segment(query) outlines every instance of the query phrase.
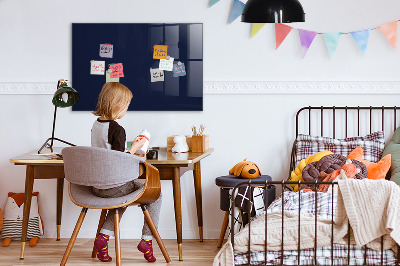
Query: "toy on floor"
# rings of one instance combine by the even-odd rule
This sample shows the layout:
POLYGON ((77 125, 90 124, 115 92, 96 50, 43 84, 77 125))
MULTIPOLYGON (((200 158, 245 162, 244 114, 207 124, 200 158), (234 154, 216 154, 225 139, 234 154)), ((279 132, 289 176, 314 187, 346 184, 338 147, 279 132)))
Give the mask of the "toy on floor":
POLYGON ((247 157, 244 161, 237 163, 229 172, 230 175, 234 175, 238 177, 240 176, 241 177, 251 179, 256 178, 261 175, 261 173, 258 166, 254 163, 250 161, 247 161, 247 157))
MULTIPOLYGON (((3 226, 1 230, 1 234, 3 241, 3 246, 5 247, 9 246, 10 242, 13 240, 21 240, 22 227, 24 202, 24 193, 17 193, 9 192, 7 201, 4 210, 4 215, 3 226)), ((39 192, 33 192, 32 195, 31 205, 28 226, 27 239, 31 240, 29 243, 30 247, 35 246, 41 235, 43 235, 43 224, 40 217, 38 209, 38 196, 39 192)))

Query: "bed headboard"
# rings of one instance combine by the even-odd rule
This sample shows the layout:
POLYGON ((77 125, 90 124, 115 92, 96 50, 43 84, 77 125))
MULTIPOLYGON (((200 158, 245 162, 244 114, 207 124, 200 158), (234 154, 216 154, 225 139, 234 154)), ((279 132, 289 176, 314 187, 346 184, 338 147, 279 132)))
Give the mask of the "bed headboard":
MULTIPOLYGON (((368 126, 370 134, 375 130, 381 130, 388 134, 393 132, 393 129, 396 129, 397 125, 397 112, 400 108, 395 106, 393 107, 375 107, 371 106, 367 107, 351 107, 347 106, 343 107, 335 107, 337 106, 326 107, 322 106, 318 107, 307 106, 309 107, 304 107, 299 110, 296 115, 296 138, 300 133, 307 134, 318 134, 317 132, 311 132, 314 125, 319 123, 319 136, 324 136, 324 131, 327 127, 328 122, 332 128, 331 130, 333 138, 340 137, 338 138, 352 137, 356 135, 348 135, 349 130, 352 127, 356 126, 357 130, 357 136, 360 136, 360 130, 364 126, 368 126), (385 125, 389 121, 391 121, 393 128, 389 131, 385 131, 385 125), (304 121, 307 126, 308 132, 301 131, 301 125, 304 121), (336 136, 337 128, 344 130, 344 135, 336 136), (311 121, 315 117, 313 113, 318 113, 320 121, 311 121), (381 127, 379 129, 373 126, 377 124, 381 127), (309 119, 304 119, 305 114, 309 119), (364 119, 368 117, 368 122, 364 119), (353 123, 357 121, 357 125, 353 123)), ((325 130, 325 137, 327 133, 325 130)))
MULTIPOLYGON (((323 136, 335 138, 342 138, 366 135, 376 131, 383 131, 386 140, 390 138, 392 134, 398 125, 397 118, 397 113, 400 108, 395 106, 389 107, 384 106, 378 107, 371 106, 367 107, 341 106, 332 106, 328 107, 320 106, 318 107, 312 106, 300 108, 296 115, 296 137, 300 134, 305 134, 317 136, 323 136)), ((290 172, 296 167, 295 162, 295 144, 294 142, 291 157, 290 172)))

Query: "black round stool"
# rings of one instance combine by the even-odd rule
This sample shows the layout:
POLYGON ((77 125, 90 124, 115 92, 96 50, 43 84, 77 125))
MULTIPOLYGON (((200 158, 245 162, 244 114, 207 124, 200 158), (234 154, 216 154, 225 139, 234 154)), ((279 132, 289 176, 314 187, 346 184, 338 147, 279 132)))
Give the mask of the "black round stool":
MULTIPOLYGON (((230 200, 229 196, 230 194, 230 190, 234 188, 237 185, 242 182, 246 182, 250 180, 253 181, 261 181, 265 182, 266 180, 273 181, 271 177, 267 175, 262 175, 254 179, 247 179, 239 177, 232 175, 228 175, 226 176, 221 176, 216 178, 215 181, 216 185, 220 187, 220 209, 225 212, 225 216, 223 221, 220 235, 217 247, 220 248, 224 239, 229 220, 230 210, 230 200)), ((271 185, 268 189, 268 193, 267 206, 274 201, 275 197, 275 187, 271 185)))

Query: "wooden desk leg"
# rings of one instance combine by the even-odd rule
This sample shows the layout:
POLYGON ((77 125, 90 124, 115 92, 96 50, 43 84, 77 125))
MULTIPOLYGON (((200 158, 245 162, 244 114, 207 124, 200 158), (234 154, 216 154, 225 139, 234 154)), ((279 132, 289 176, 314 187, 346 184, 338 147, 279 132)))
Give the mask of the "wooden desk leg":
POLYGON ((198 222, 199 230, 200 242, 203 242, 203 225, 202 206, 202 199, 201 180, 201 174, 200 161, 196 163, 195 162, 193 171, 194 181, 195 192, 198 222))
POLYGON ((175 215, 176 225, 177 237, 178 249, 179 257, 179 261, 182 261, 182 222, 181 201, 181 197, 180 176, 180 168, 178 167, 174 167, 173 187, 174 203, 175 215))
POLYGON ((63 194, 64 182, 64 178, 58 178, 57 181, 57 222, 57 241, 60 241, 60 234, 61 224, 62 212, 63 194))
POLYGON ((28 226, 30 210, 31 205, 32 193, 34 181, 34 166, 30 165, 27 165, 26 172, 25 188, 24 199, 23 220, 22 224, 21 243, 21 248, 20 259, 24 259, 24 254, 26 242, 28 226))

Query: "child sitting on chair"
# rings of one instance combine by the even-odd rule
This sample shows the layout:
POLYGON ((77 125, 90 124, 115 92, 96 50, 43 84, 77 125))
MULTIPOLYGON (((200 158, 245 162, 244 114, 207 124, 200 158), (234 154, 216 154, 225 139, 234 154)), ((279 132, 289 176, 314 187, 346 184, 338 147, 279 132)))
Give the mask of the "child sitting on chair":
MULTIPOLYGON (((98 147, 125 152, 125 146, 126 136, 124 128, 118 124, 115 120, 123 117, 126 113, 129 105, 133 96, 131 91, 125 86, 117 82, 109 82, 104 84, 100 93, 96 110, 93 114, 100 117, 93 124, 91 132, 91 146, 98 147)), ((99 235, 94 242, 95 247, 97 250, 97 256, 99 260, 107 262, 112 260, 108 253, 108 245, 109 237, 114 235, 114 222, 113 216, 116 210, 108 210, 106 218, 99 235)), ((93 194, 100 197, 106 198, 119 197, 127 195, 143 187, 144 183, 135 182, 136 176, 133 176, 131 181, 120 186, 114 187, 93 187, 93 194)), ((139 251, 144 252, 144 258, 150 262, 155 262, 156 258, 153 255, 152 242, 152 233, 148 224, 145 220, 142 232, 142 239, 137 247, 139 251)), ((162 199, 161 195, 156 201, 146 205, 156 226, 158 226, 159 216, 162 199)), ((131 154, 142 157, 146 155, 139 155, 135 154, 145 143, 147 139, 141 138, 136 138, 133 142, 129 151, 131 154)), ((121 218, 126 209, 125 207, 117 209, 121 218)))

